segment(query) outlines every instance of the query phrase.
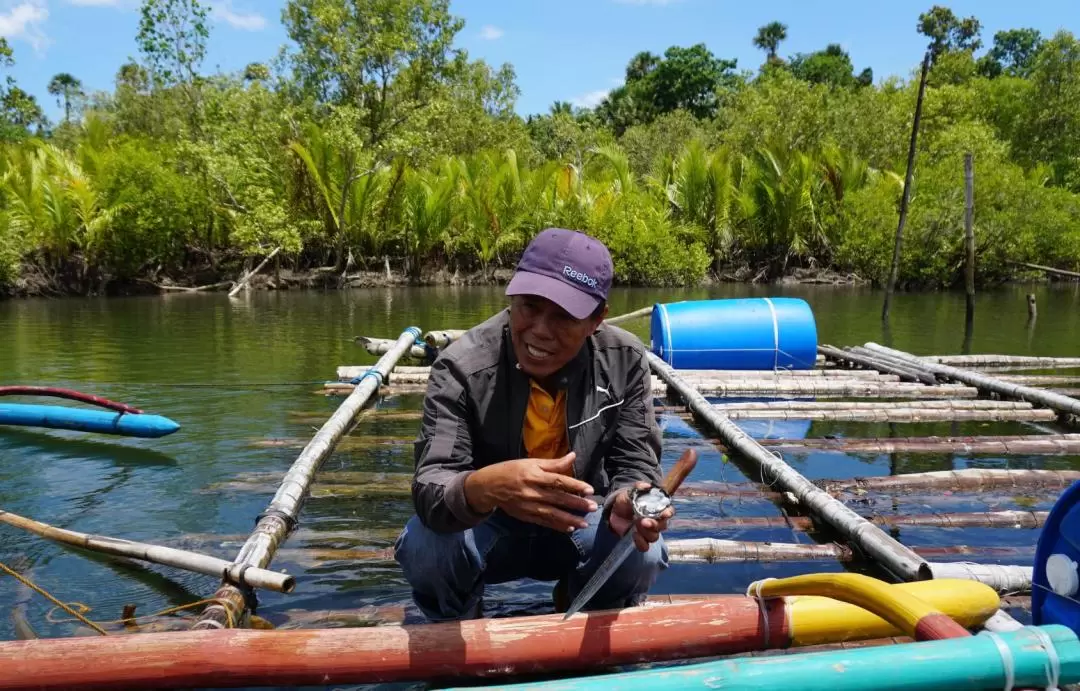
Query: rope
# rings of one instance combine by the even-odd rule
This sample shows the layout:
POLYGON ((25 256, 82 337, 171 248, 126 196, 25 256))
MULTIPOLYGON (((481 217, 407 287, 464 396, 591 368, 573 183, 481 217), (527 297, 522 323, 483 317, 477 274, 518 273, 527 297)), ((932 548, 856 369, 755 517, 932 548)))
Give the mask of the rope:
POLYGON ((757 600, 762 619, 765 649, 769 649, 771 640, 769 620, 765 600, 760 593, 764 582, 776 579, 772 577, 768 577, 751 583, 747 590, 746 595, 749 597, 753 597, 757 600))
POLYGON ((231 611, 222 600, 215 598, 206 599, 184 605, 173 607, 140 617, 132 617, 95 623, 87 618, 82 614, 90 612, 92 608, 80 602, 68 603, 63 603, 52 595, 13 570, 1 561, 0 569, 13 577, 21 583, 49 600, 55 605, 46 615, 46 620, 52 623, 69 623, 77 621, 85 624, 103 636, 110 635, 99 625, 136 623, 141 619, 148 619, 160 617, 184 610, 208 604, 218 604, 225 610, 227 621, 227 628, 235 628, 235 622, 231 611), (57 609, 61 609, 74 617, 71 619, 57 619, 52 616, 57 609))
POLYGON ((108 635, 106 631, 66 605, 24 577, 13 570, 5 564, 0 561, 0 569, 7 573, 24 585, 43 596, 58 606, 102 635, 108 635))
MULTIPOLYGON (((100 621, 99 624, 107 625, 112 624, 134 624, 142 620, 147 620, 206 605, 219 605, 225 610, 227 623, 224 628, 235 628, 235 623, 230 608, 226 606, 225 601, 217 598, 209 598, 187 604, 168 608, 151 614, 108 621, 100 621)), ((46 619, 51 623, 69 623, 76 620, 70 619, 59 619, 52 617, 57 607, 53 607, 46 615, 46 619)), ((77 605, 84 612, 88 612, 92 609, 83 603, 70 603, 77 605)))

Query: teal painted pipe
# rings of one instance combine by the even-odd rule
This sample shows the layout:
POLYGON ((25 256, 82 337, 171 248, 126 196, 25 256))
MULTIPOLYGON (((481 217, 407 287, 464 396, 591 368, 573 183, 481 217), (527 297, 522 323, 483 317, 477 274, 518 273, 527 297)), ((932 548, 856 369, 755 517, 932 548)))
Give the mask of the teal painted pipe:
MULTIPOLYGON (((807 691, 905 691, 936 690, 961 691, 1006 688, 1005 662, 992 637, 982 633, 970 637, 844 650, 769 657, 748 657, 630 672, 488 688, 522 691, 679 691, 697 689, 723 689, 727 691, 759 691, 765 689, 796 688, 807 691)), ((1011 655, 1013 670, 1013 688, 1046 688, 1049 680, 1050 656, 1036 632, 1042 630, 1051 641, 1058 660, 1058 685, 1080 683, 1080 644, 1075 633, 1061 624, 1022 629, 998 634, 1011 655)))

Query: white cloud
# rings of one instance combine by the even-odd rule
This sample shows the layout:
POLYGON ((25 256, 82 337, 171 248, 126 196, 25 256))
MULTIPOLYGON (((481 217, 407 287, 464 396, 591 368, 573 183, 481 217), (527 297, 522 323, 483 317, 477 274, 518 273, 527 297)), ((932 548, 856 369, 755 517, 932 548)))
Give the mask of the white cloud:
POLYGON ((591 91, 571 99, 571 103, 575 106, 582 108, 594 108, 600 104, 608 95, 610 91, 609 89, 591 91))
POLYGON ((67 0, 68 4, 79 6, 100 7, 119 7, 123 5, 130 4, 124 0, 67 0))
POLYGON ((212 15, 214 19, 224 22, 237 29, 249 31, 260 31, 266 27, 267 21, 264 16, 256 12, 234 11, 230 0, 223 0, 212 4, 212 15))
POLYGON ((40 53, 49 41, 42 29, 42 25, 47 19, 49 15, 44 0, 26 0, 14 5, 9 5, 10 9, 5 12, 0 12, 0 36, 10 39, 16 40, 20 39, 30 44, 35 52, 40 53))
POLYGON ((496 40, 500 38, 504 35, 504 31, 500 28, 492 25, 484 25, 480 31, 480 38, 487 40, 496 40))

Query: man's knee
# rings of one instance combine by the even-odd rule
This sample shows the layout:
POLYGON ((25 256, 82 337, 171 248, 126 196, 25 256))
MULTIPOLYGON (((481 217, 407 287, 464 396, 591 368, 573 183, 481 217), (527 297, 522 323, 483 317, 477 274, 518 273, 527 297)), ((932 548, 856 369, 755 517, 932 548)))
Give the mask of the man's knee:
POLYGON ((415 514, 408 522, 396 541, 394 556, 402 568, 406 578, 414 588, 422 589, 424 584, 446 581, 461 577, 467 572, 479 571, 481 566, 471 531, 439 533, 427 528, 415 514))
POLYGON ((474 530, 449 533, 438 533, 426 527, 417 517, 413 515, 395 543, 395 557, 413 592, 414 601, 426 616, 435 621, 479 616, 479 597, 482 587, 483 562, 475 542, 474 530))

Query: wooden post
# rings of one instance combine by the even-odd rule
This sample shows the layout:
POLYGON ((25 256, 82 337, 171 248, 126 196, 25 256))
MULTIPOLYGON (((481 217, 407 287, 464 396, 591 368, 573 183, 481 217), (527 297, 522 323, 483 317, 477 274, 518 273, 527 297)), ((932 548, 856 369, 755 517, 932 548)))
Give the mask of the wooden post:
POLYGON ((968 151, 964 158, 965 200, 965 229, 966 263, 965 281, 966 287, 966 318, 969 323, 973 320, 974 312, 975 286, 975 241, 973 224, 974 204, 973 155, 968 151))
POLYGON ((902 245, 903 232, 906 220, 912 182, 918 132, 926 83, 931 60, 931 51, 927 50, 922 65, 919 89, 909 146, 906 173, 900 208, 898 225, 895 239, 892 263, 888 280, 882 315, 882 321, 888 321, 891 300, 898 276, 902 245))
POLYGON ((1037 307, 1036 298, 1034 294, 1027 294, 1027 303, 1028 311, 1029 323, 1034 321, 1037 316, 1037 307))

